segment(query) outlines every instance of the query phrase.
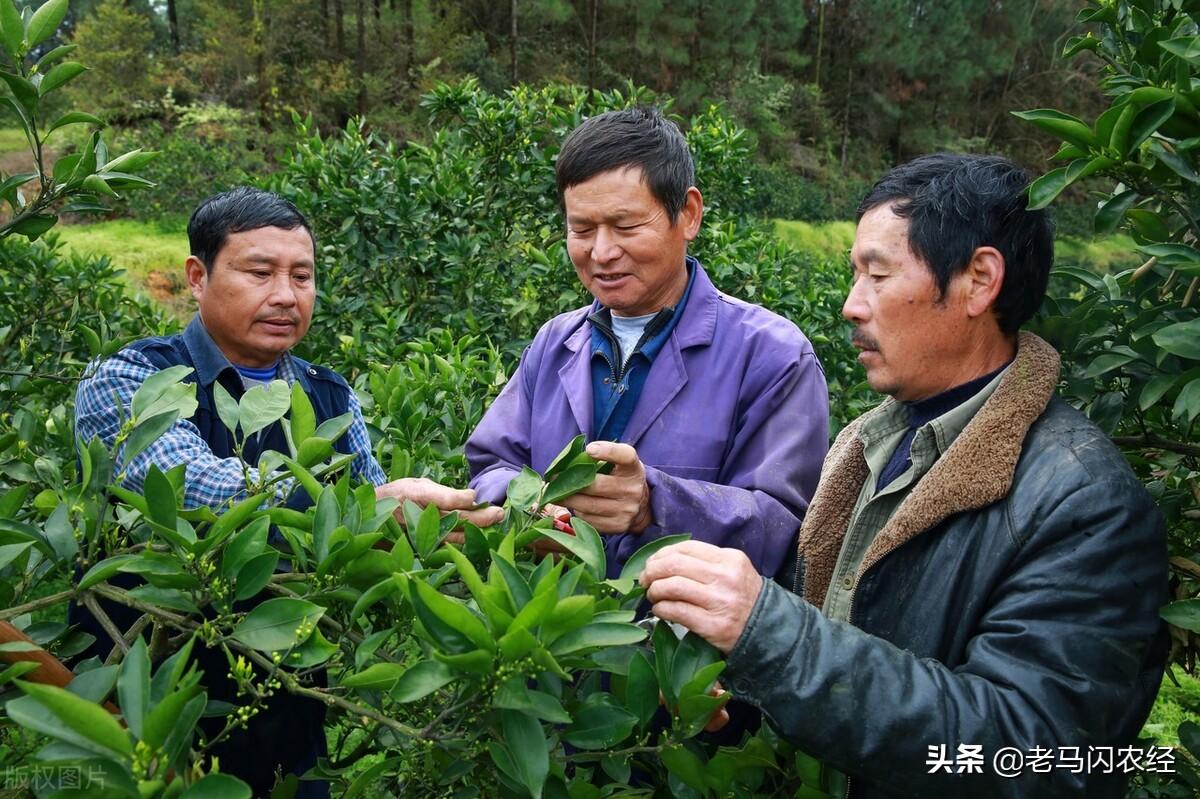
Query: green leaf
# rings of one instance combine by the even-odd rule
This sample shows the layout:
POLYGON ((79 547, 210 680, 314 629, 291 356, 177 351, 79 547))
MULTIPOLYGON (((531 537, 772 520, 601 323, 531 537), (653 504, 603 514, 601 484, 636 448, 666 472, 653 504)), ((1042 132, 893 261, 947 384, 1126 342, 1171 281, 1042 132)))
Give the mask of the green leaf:
POLYGON ((639 727, 644 729, 649 723, 659 705, 659 686, 655 671, 645 651, 638 651, 630 661, 626 685, 626 707, 637 717, 639 727))
POLYGON ((1062 139, 1087 151, 1096 144, 1091 128, 1079 119, 1056 110, 1050 109, 1036 109, 1022 112, 1013 112, 1014 116, 1030 122, 1040 128, 1057 136, 1062 139))
POLYGON ((1160 616, 1174 626, 1193 632, 1200 633, 1200 599, 1186 599, 1172 602, 1160 609, 1160 616))
POLYGON ((144 720, 150 705, 150 661, 144 639, 139 636, 122 661, 117 682, 118 700, 126 725, 136 738, 142 739, 144 720))
POLYGON ((438 507, 432 502, 424 507, 418 519, 414 535, 414 540, 419 557, 424 560, 439 546, 441 529, 440 527, 441 517, 438 507))
POLYGON ((619 646, 637 643, 646 638, 646 631, 642 628, 632 624, 600 622, 591 624, 564 634, 549 647, 551 654, 560 656, 589 648, 619 646))
POLYGON ((99 127, 103 126, 104 122, 100 118, 88 113, 76 111, 72 111, 64 114, 54 121, 46 131, 46 135, 62 127, 73 124, 90 124, 99 127))
POLYGON ((1187 383, 1180 392, 1173 407, 1173 417, 1182 419, 1189 424, 1200 415, 1200 378, 1196 378, 1187 383))
POLYGON ((1158 402, 1175 383, 1177 375, 1157 375, 1147 382, 1140 393, 1138 403, 1139 409, 1144 411, 1158 402))
POLYGON ((16 100, 26 113, 31 115, 36 111, 39 97, 36 87, 28 80, 19 75, 0 71, 0 77, 8 86, 16 100))
POLYGON ((83 73, 87 69, 81 63, 68 61, 57 65, 47 72, 38 86, 39 95, 43 97, 83 73))
POLYGON ((270 525, 270 517, 263 516, 258 518, 234 535, 222 554, 220 575, 227 580, 233 580, 245 564, 265 551, 270 525))
POLYGON ((294 443, 297 448, 314 434, 316 427, 316 417, 311 403, 299 380, 293 384, 290 401, 290 428, 294 443))
POLYGON ((563 707, 560 701, 550 694, 527 687, 521 677, 513 677, 506 680, 495 693, 492 702, 494 707, 525 712, 545 721, 558 724, 570 724, 573 720, 563 707))
POLYGON ((604 749, 613 747, 628 736, 638 722, 638 717, 623 708, 615 706, 607 694, 593 694, 574 712, 574 722, 562 731, 562 737, 565 742, 582 749, 604 749))
POLYGON ((18 680, 17 684, 28 696, 8 702, 6 709, 9 716, 23 726, 87 750, 103 757, 123 758, 132 756, 133 748, 127 733, 110 713, 100 706, 79 697, 61 688, 18 680))
POLYGON ((710 792, 704 777, 704 765, 695 754, 681 746, 668 746, 661 751, 660 758, 669 772, 679 778, 686 785, 697 791, 703 796, 708 796, 710 792))
POLYGON ((630 578, 636 580, 640 575, 645 566, 647 560, 658 551, 668 546, 690 539, 690 534, 674 534, 660 537, 644 545, 632 554, 623 567, 618 579, 630 578))
POLYGON ((1154 140, 1150 146, 1151 151, 1158 160, 1182 178, 1192 183, 1200 184, 1200 177, 1188 160, 1182 157, 1158 140, 1154 140))
POLYGON ((123 565, 137 558, 137 556, 125 554, 110 557, 96 564, 87 571, 80 580, 78 587, 81 591, 103 581, 118 573, 123 565))
POLYGON ((281 597, 268 600, 253 608, 235 628, 232 634, 235 639, 254 649, 270 652, 289 649, 306 639, 324 613, 324 608, 311 602, 295 598, 281 597))
POLYGON ((0 42, 11 58, 15 61, 20 60, 24 54, 25 50, 22 44, 24 36, 24 27, 19 13, 13 0, 3 0, 0 4, 0 42))
POLYGON ((1094 231, 1097 236, 1105 236, 1114 232, 1120 224, 1126 211, 1137 201, 1139 195, 1133 190, 1127 190, 1111 197, 1098 208, 1094 218, 1094 231))
POLYGON ((1154 343, 1166 351, 1184 358, 1195 360, 1200 360, 1200 319, 1195 319, 1169 325, 1155 332, 1152 337, 1154 343))
POLYGON ((457 677, 448 666, 435 660, 421 660, 406 670, 391 691, 391 698, 400 703, 412 702, 425 697, 453 681, 457 677))
POLYGON ((549 748, 540 723, 533 717, 523 712, 507 710, 501 713, 501 727, 502 739, 510 752, 516 777, 529 792, 532 799, 540 799, 549 770, 549 748))
POLYGON ((45 74, 47 66, 65 57, 78 49, 78 45, 72 44, 58 46, 54 48, 40 57, 35 64, 35 71, 45 74))
POLYGON ((270 492, 264 492, 247 497, 222 513, 210 527, 205 537, 194 551, 199 556, 218 547, 232 534, 257 512, 263 503, 272 496, 270 492))
POLYGON ((1193 64, 1200 64, 1200 37, 1194 36, 1184 36, 1157 42, 1162 49, 1193 64))
POLYGON ((327 640, 318 627, 305 641, 288 653, 282 662, 288 667, 300 669, 311 668, 323 664, 336 654, 338 650, 337 646, 327 640))
POLYGON ((572 464, 551 480, 547 484, 541 498, 541 505, 554 503, 575 494, 591 485, 594 481, 599 467, 598 463, 589 459, 588 463, 572 464))
POLYGON ((606 557, 602 539, 594 527, 579 517, 574 517, 572 521, 573 535, 555 530, 543 530, 542 535, 555 541, 579 558, 597 581, 603 580, 606 572, 606 557))
POLYGON ((530 510, 537 504, 542 490, 543 484, 542 477, 525 465, 520 472, 510 480, 507 489, 506 505, 522 511, 530 510))
POLYGON ((205 776, 190 786, 185 792, 180 795, 180 799, 250 799, 252 793, 250 787, 241 780, 227 774, 213 773, 205 776))
POLYGON ((239 417, 243 435, 248 437, 278 421, 291 409, 291 390, 285 380, 274 380, 266 386, 256 386, 246 391, 239 402, 239 417))
POLYGON ((7 566, 31 547, 33 546, 33 542, 24 542, 0 546, 0 570, 7 566))
POLYGON ((1106 352, 1096 357, 1081 374, 1083 378, 1094 378, 1125 365, 1132 361, 1137 360, 1137 356, 1125 353, 1106 352))
POLYGON ((1030 186, 1028 191, 1029 197, 1027 208, 1032 211, 1047 207, 1069 184, 1068 167, 1062 167, 1052 171, 1035 180, 1030 186))
POLYGON ((164 474, 156 464, 151 464, 146 474, 143 492, 146 498, 149 515, 149 519, 171 531, 176 528, 177 514, 177 506, 174 488, 164 474))
POLYGON ((257 595, 265 586, 275 571, 279 558, 279 553, 273 549, 250 559, 238 572, 236 580, 236 587, 235 600, 241 601, 257 595))
POLYGON ((32 48, 54 35, 66 16, 68 8, 68 0, 48 0, 34 12, 26 30, 26 35, 29 46, 32 48))
POLYGON ((433 588, 420 580, 412 580, 411 585, 411 599, 418 618, 440 648, 452 654, 462 654, 479 648, 491 652, 495 651, 496 643, 482 621, 464 605, 455 600, 440 594, 433 588))
POLYGON ((494 601, 473 564, 463 553, 453 546, 446 546, 445 549, 452 560, 463 582, 467 587, 493 628, 499 631, 505 631, 513 621, 513 617, 494 601))
POLYGON ((132 414, 138 420, 146 419, 171 410, 178 412, 181 417, 187 418, 193 415, 198 405, 195 398, 195 384, 180 382, 195 370, 191 367, 179 365, 157 371, 145 380, 135 392, 131 402, 132 414))
POLYGON ((57 216, 50 214, 35 214, 20 219, 12 228, 14 232, 27 238, 31 241, 35 241, 54 226, 58 220, 57 216))
POLYGON ((548 482, 585 452, 586 440, 585 435, 581 434, 574 437, 552 461, 543 474, 544 480, 548 482))
POLYGON ((238 403, 218 380, 213 386, 215 403, 218 416, 226 428, 237 436, 238 426, 240 422, 240 411, 238 403))
POLYGON ((364 670, 341 679, 341 684, 345 687, 368 690, 390 690, 402 675, 406 672, 406 668, 400 664, 384 662, 373 664, 364 670))
POLYGON ((1151 104, 1139 111, 1133 122, 1128 143, 1125 152, 1121 153, 1123 157, 1127 156, 1135 150, 1174 114, 1176 102, 1174 96, 1151 104))
POLYGON ((54 551, 57 558, 64 561, 72 559, 78 550, 78 543, 75 537, 75 531, 69 517, 69 508, 65 502, 61 502, 46 520, 44 528, 46 539, 54 551))

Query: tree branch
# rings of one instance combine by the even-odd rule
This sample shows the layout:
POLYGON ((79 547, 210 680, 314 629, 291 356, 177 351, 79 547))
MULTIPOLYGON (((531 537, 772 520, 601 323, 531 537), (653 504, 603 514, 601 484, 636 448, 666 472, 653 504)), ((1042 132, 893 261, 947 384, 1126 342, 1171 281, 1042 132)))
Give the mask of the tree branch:
POLYGON ((112 640, 115 648, 119 648, 123 655, 128 653, 130 647, 125 641, 124 634, 115 624, 108 615, 100 606, 95 597, 90 591, 85 591, 82 596, 82 602, 112 640))
POLYGON ((71 598, 75 595, 75 590, 68 590, 43 597, 24 604, 0 610, 0 621, 11 619, 26 613, 49 607, 71 598))
POLYGON ((1140 436, 1120 436, 1112 437, 1112 442, 1118 446, 1165 450, 1185 455, 1200 456, 1200 445, 1170 440, 1153 433, 1148 433, 1140 436))

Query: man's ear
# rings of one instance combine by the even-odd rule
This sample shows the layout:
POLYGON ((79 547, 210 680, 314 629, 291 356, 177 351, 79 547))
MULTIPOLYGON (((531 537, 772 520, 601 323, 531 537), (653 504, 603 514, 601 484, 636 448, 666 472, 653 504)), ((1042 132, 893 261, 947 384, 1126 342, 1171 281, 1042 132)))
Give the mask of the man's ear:
POLYGON ((678 224, 683 225, 684 239, 689 242, 693 241, 698 234, 703 216, 703 201, 701 192, 693 186, 688 189, 683 207, 679 215, 678 224))
POLYGON ((207 269, 201 260, 195 256, 189 256, 185 263, 185 274, 188 286, 192 294, 197 301, 201 300, 206 287, 208 274, 207 269))
POLYGON ((968 278, 966 304, 968 316, 972 318, 981 316, 992 310, 1002 288, 1005 277, 1005 261, 1003 256, 995 247, 985 246, 976 249, 963 274, 968 278))

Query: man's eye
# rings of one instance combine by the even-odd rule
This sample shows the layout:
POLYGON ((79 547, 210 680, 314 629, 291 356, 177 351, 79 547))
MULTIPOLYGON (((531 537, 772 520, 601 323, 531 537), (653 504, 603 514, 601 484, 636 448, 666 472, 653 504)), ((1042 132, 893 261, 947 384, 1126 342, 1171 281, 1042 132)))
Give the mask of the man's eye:
POLYGON ((307 282, 312 279, 310 274, 304 273, 298 273, 293 275, 293 279, 299 282, 307 282))
POLYGON ((580 237, 591 235, 594 229, 592 228, 571 228, 570 231, 571 235, 575 236, 580 237))
POLYGON ((619 225, 615 228, 620 231, 632 231, 637 229, 641 227, 641 223, 634 223, 636 224, 624 225, 619 225))
POLYGON ((270 277, 271 273, 266 270, 255 270, 251 272, 255 277, 262 278, 266 278, 270 277))

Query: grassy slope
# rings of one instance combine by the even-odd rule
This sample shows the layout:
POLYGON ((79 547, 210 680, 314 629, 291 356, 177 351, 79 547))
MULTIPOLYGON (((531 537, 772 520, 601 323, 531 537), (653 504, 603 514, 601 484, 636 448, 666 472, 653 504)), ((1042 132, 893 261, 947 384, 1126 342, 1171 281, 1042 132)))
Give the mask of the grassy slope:
POLYGON ((54 229, 66 247, 76 252, 95 255, 107 255, 116 266, 126 270, 132 283, 142 283, 152 270, 179 275, 189 251, 184 227, 178 225, 149 223, 121 219, 85 225, 61 225, 54 229))
MULTIPOLYGON (((1133 241, 1126 236, 1115 236, 1099 240, 1088 240, 1063 236, 1056 240, 1056 262, 1063 264, 1069 263, 1087 266, 1101 272, 1116 272, 1138 266, 1143 259, 1135 253, 1133 241)), ((855 225, 851 222, 808 223, 801 221, 776 219, 775 224, 776 233, 782 240, 802 251, 815 251, 836 257, 848 252, 853 243, 855 225)))

